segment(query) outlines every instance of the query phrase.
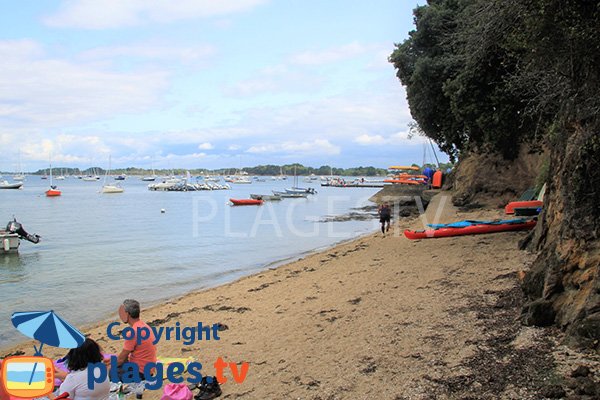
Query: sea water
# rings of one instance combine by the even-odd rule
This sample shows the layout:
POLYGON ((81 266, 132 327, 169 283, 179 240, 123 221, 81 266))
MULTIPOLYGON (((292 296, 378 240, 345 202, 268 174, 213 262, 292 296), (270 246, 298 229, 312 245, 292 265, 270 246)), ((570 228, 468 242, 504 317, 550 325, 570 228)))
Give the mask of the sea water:
POLYGON ((22 240, 18 254, 0 255, 0 348, 27 339, 12 326, 10 319, 12 312, 53 310, 69 322, 77 326, 106 318, 116 311, 124 298, 135 298, 142 302, 142 307, 188 292, 221 284, 269 267, 278 262, 300 258, 303 254, 373 231, 378 226, 375 220, 322 223, 321 219, 326 216, 345 214, 352 208, 368 205, 368 200, 378 189, 320 187, 318 181, 298 185, 313 187, 319 192, 304 199, 287 199, 258 206, 229 206, 229 198, 248 198, 250 193, 271 194, 271 190, 282 190, 293 185, 293 180, 256 182, 249 184, 231 184, 232 190, 185 192, 152 192, 147 189, 148 183, 132 176, 121 182, 126 192, 119 194, 99 194, 103 181, 88 182, 73 178, 54 182, 62 191, 62 197, 46 198, 44 194, 50 183, 37 176, 29 176, 21 190, 0 190, 0 225, 5 225, 14 215, 28 232, 39 234, 43 239, 36 245, 22 240))

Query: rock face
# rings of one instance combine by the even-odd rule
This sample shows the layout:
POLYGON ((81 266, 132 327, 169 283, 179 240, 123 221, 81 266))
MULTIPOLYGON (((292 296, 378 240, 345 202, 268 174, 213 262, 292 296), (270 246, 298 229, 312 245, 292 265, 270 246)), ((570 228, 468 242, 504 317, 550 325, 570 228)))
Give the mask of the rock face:
POLYGON ((521 196, 524 191, 534 185, 542 164, 543 156, 539 151, 523 146, 516 160, 506 160, 497 154, 471 154, 459 163, 453 174, 452 184, 454 205, 459 207, 472 206, 479 204, 495 207, 501 207, 521 196))
POLYGON ((600 235, 600 136, 597 132, 576 127, 568 134, 562 135, 561 142, 552 146, 546 195, 544 199, 544 210, 537 226, 530 236, 529 248, 540 253, 523 281, 523 288, 530 301, 524 308, 522 317, 525 324, 544 325, 554 322, 567 331, 567 344, 577 347, 600 349, 600 245, 598 239, 600 235))
POLYGON ((439 191, 435 190, 428 190, 423 186, 401 185, 396 184, 392 185, 387 185, 381 190, 368 199, 378 205, 387 202, 391 205, 395 217, 416 217, 426 210, 431 198, 439 191))

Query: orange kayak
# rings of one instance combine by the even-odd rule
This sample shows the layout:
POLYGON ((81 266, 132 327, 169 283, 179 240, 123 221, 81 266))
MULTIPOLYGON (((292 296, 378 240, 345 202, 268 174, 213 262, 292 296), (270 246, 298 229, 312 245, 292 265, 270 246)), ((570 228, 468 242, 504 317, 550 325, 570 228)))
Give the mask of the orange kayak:
POLYGON ((407 179, 387 179, 383 181, 386 183, 403 184, 414 185, 419 185, 424 183, 423 181, 407 179))

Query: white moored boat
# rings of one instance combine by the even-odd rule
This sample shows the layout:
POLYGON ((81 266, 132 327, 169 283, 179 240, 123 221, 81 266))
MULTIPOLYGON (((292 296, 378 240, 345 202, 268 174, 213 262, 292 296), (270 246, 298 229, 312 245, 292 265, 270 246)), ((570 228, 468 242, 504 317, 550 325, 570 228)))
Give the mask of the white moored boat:
POLYGON ((23 183, 21 182, 15 182, 11 183, 5 180, 1 182, 0 183, 0 189, 20 189, 23 185, 23 183))
POLYGON ((122 193, 124 192, 123 186, 122 188, 119 184, 107 184, 107 178, 110 172, 111 166, 111 158, 109 155, 109 166, 107 171, 106 171, 104 180, 104 184, 101 190, 101 193, 107 194, 111 194, 122 193))

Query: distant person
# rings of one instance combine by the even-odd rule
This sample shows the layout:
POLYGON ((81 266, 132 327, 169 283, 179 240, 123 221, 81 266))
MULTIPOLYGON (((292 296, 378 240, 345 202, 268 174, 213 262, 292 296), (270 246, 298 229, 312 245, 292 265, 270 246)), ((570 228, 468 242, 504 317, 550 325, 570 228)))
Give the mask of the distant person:
POLYGON ((147 378, 144 375, 144 368, 148 362, 156 363, 156 347, 153 343, 155 339, 154 333, 148 325, 140 319, 140 305, 138 301, 131 299, 126 299, 120 307, 118 311, 120 319, 131 326, 136 334, 133 338, 124 341, 123 349, 116 360, 119 367, 119 376, 128 371, 122 369, 123 364, 127 362, 135 363, 139 368, 140 376, 143 381, 147 378), (149 338, 141 340, 141 344, 137 344, 137 333, 139 328, 146 328, 150 333, 149 338))
MULTIPOLYGON (((105 399, 109 396, 110 388, 110 382, 107 375, 105 380, 99 383, 95 383, 92 391, 88 387, 88 363, 98 363, 103 362, 103 357, 99 345, 91 339, 86 338, 84 342, 80 347, 71 349, 66 356, 66 365, 70 372, 67 373, 57 370, 54 376, 64 379, 57 392, 60 395, 67 393, 70 400, 96 400, 105 399)), ((99 377, 100 369, 93 369, 97 379, 99 377)))
POLYGON ((388 203, 386 202, 385 202, 379 207, 378 212, 379 216, 381 225, 381 230, 384 237, 385 237, 385 233, 389 231, 391 219, 391 209, 388 203))

